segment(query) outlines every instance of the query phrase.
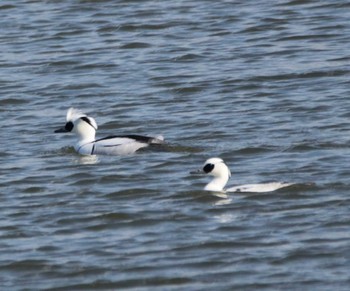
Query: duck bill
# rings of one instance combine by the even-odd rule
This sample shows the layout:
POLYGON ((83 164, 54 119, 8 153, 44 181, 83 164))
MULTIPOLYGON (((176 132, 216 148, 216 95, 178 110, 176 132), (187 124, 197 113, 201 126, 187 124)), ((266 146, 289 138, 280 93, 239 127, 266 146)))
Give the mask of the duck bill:
POLYGON ((201 175, 205 174, 203 170, 201 169, 196 169, 198 170, 190 171, 190 174, 197 175, 201 175))
POLYGON ((68 131, 65 127, 61 127, 63 128, 60 128, 54 131, 54 133, 67 133, 68 131))

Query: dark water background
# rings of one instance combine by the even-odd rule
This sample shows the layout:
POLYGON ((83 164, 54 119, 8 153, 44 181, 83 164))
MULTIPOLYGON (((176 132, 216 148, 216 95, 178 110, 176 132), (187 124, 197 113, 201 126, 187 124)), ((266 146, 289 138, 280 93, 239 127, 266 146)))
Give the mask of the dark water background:
POLYGON ((0 290, 349 290, 350 286, 350 7, 349 1, 208 1, 76 1, 0 1, 0 142, 0 290), (163 134, 170 145, 165 149, 149 150, 131 156, 86 158, 77 155, 72 148, 74 136, 53 134, 54 129, 64 124, 66 111, 72 105, 95 117, 99 125, 98 137, 110 134, 163 134), (274 180, 296 182, 300 185, 273 193, 259 194, 232 194, 229 199, 221 199, 201 190, 209 178, 192 176, 188 172, 200 167, 206 159, 215 156, 223 157, 234 173, 230 185, 274 180))

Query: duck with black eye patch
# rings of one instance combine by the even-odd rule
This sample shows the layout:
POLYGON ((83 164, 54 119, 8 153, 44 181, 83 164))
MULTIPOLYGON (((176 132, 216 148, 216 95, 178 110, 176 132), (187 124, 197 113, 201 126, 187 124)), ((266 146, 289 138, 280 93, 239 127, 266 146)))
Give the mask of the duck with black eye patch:
POLYGON ((69 132, 75 133, 78 139, 74 147, 79 154, 86 155, 126 155, 134 153, 140 149, 153 145, 165 144, 163 136, 153 137, 138 135, 114 135, 99 139, 95 139, 96 132, 98 127, 94 118, 88 116, 79 110, 74 108, 69 108, 67 112, 65 126, 55 131, 56 133, 69 132))
POLYGON ((225 187, 231 176, 231 171, 221 158, 210 158, 204 163, 203 168, 197 171, 190 173, 203 173, 213 177, 212 181, 209 182, 203 189, 207 191, 218 192, 240 192, 259 193, 270 192, 293 185, 292 183, 278 182, 265 183, 255 184, 249 184, 236 186, 225 189, 225 187))

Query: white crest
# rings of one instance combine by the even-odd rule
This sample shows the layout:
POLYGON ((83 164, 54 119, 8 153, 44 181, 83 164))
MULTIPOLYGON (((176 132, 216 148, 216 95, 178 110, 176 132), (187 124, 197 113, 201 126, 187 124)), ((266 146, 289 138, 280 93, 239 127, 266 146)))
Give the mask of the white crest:
POLYGON ((89 117, 80 110, 72 107, 68 109, 66 117, 67 122, 71 121, 72 122, 74 123, 77 120, 82 117, 87 117, 89 120, 92 126, 97 130, 98 127, 96 122, 94 118, 90 117, 89 117))
POLYGON ((69 108, 67 112, 66 119, 67 122, 71 121, 73 122, 82 117, 84 117, 88 116, 81 111, 72 107, 70 108, 69 108))

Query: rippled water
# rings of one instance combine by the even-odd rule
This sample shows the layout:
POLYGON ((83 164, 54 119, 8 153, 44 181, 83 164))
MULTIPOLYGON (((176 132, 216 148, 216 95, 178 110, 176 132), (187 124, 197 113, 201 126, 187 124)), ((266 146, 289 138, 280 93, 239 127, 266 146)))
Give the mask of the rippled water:
POLYGON ((256 290, 348 290, 350 285, 350 200, 349 196, 350 184, 350 111, 350 4, 345 1, 158 1, 154 0, 142 1, 28 1, 21 0, 0 2, 0 91, 1 133, 0 290, 256 290), (73 151, 74 136, 53 134, 54 129, 64 124, 66 111, 71 105, 79 108, 95 118, 99 125, 98 137, 113 134, 162 134, 169 143, 167 148, 148 150, 126 157, 81 157, 73 151), (234 173, 230 185, 274 180, 296 182, 297 186, 267 194, 231 194, 228 199, 221 199, 201 190, 209 178, 193 176, 188 173, 200 167, 206 159, 213 156, 223 157, 234 173))

